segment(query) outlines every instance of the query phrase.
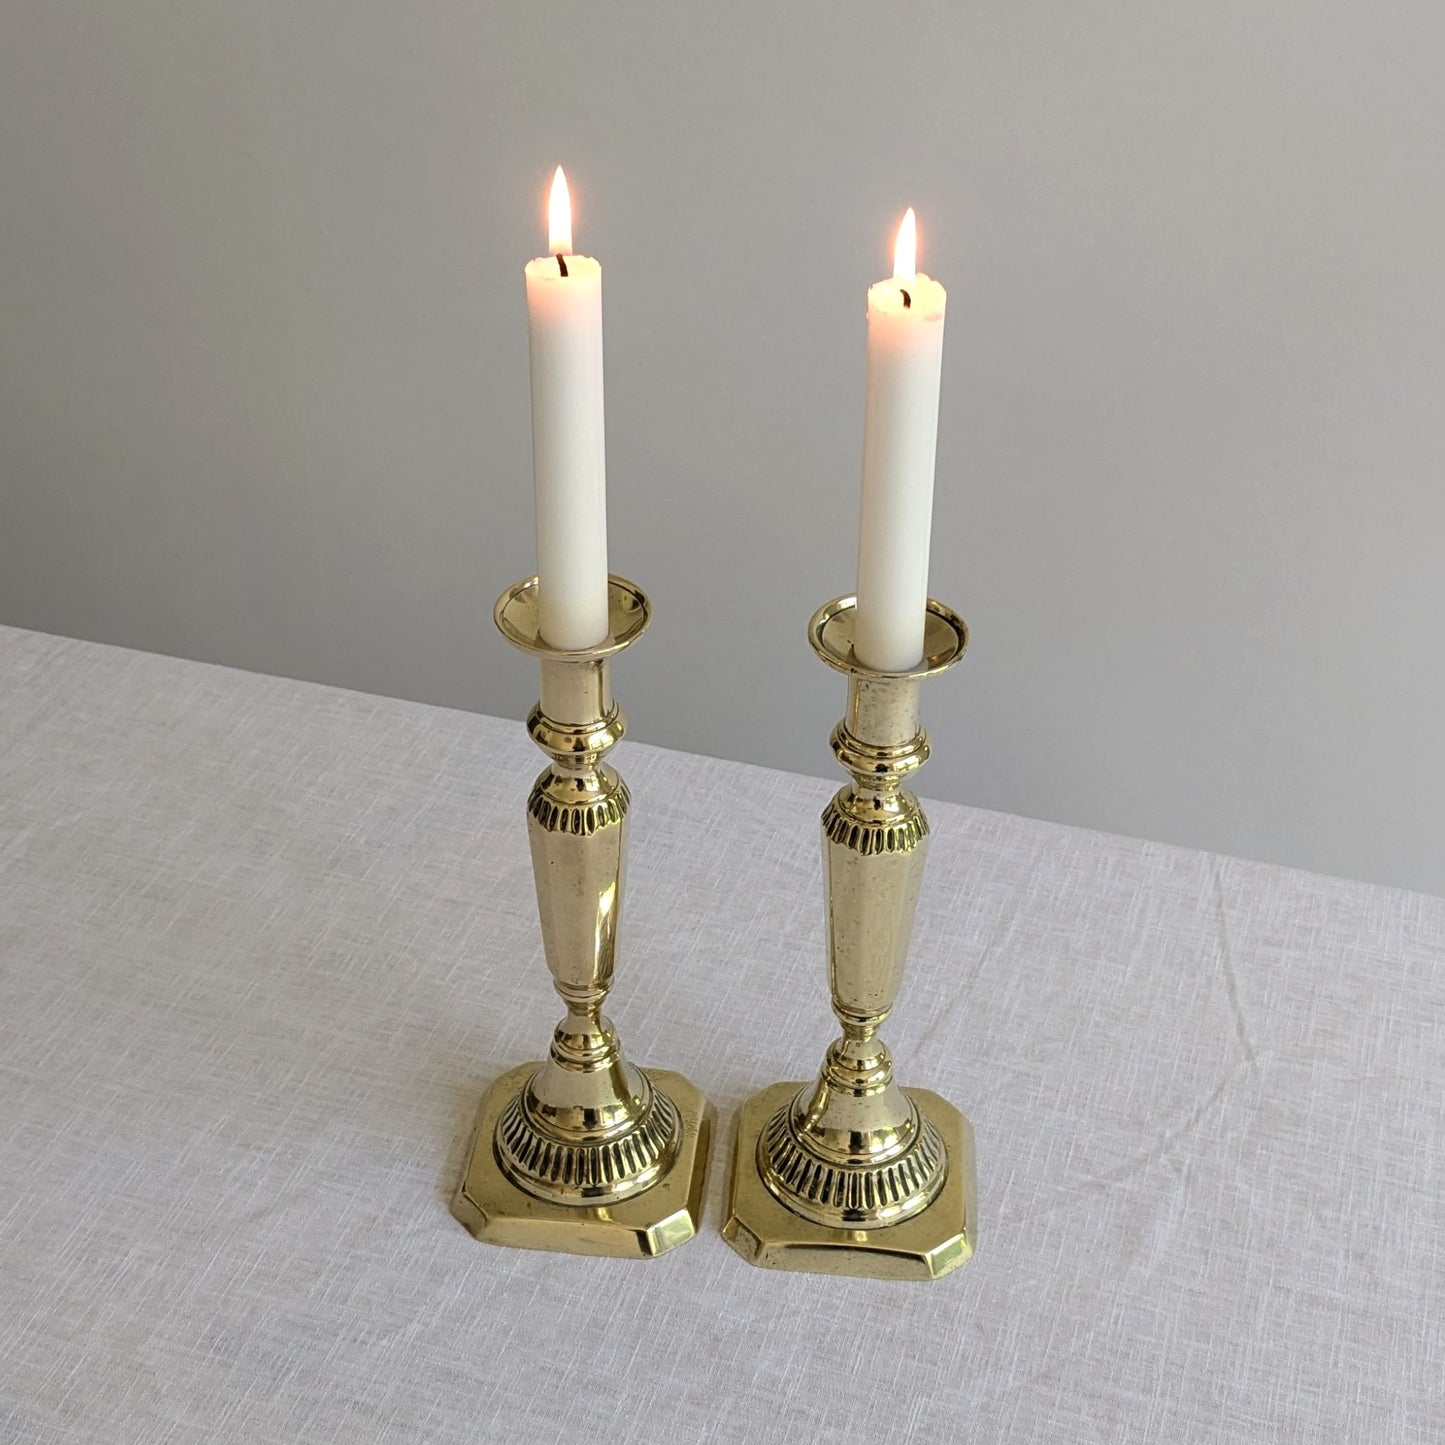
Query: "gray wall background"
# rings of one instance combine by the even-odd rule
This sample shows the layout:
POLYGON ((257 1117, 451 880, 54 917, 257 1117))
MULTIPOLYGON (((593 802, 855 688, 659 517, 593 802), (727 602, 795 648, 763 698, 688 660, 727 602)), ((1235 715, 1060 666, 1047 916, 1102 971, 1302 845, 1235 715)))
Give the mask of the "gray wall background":
POLYGON ((612 562, 653 592, 657 622, 619 674, 636 737, 821 774, 843 690, 807 651, 802 629, 814 606, 852 585, 860 443, 864 288, 885 271, 891 228, 905 203, 919 209, 926 267, 950 287, 932 589, 971 619, 974 651, 925 701, 936 749, 922 788, 933 796, 1445 892, 1445 584, 1444 10, 1438 4, 1263 0, 1138 4, 635 4, 9 2, 0 25, 0 621, 458 706, 519 715, 535 697, 535 671, 491 632, 494 593, 533 566, 522 264, 538 250, 546 178, 562 160, 579 196, 578 242, 605 262, 612 562))

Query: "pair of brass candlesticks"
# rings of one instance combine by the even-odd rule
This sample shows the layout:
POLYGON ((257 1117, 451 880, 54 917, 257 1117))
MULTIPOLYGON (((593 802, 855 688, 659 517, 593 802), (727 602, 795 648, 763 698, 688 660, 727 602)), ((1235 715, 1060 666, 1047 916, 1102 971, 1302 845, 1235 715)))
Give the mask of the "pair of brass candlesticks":
MULTIPOLYGON (((929 756, 919 717, 919 682, 959 661, 968 643, 964 621, 938 602, 928 602, 923 661, 909 672, 882 672, 860 665, 853 652, 854 598, 844 596, 814 614, 808 636, 819 657, 849 678, 847 713, 830 742, 850 779, 822 813, 832 1005, 842 1028, 815 1082, 780 1082, 751 1097, 741 1111, 724 1236, 751 1263, 774 1268, 886 1278, 935 1278, 966 1262, 977 1233, 974 1137, 965 1116, 936 1094, 897 1085, 888 1049, 876 1035, 898 995, 925 861, 928 826, 920 804, 902 784, 929 756)), ((553 649, 540 637, 535 576, 504 591, 493 614, 505 639, 541 659, 541 699, 528 718, 528 732, 549 759, 527 799, 527 821, 546 962, 566 1009, 546 1058, 503 1074, 484 1095, 452 1211, 478 1238, 499 1244, 609 1256, 653 1257, 688 1241, 700 1227, 714 1110, 680 1073, 630 1066, 601 1007, 612 983, 624 881, 628 789, 602 757, 622 736, 626 722, 610 691, 610 658, 638 639, 650 621, 650 604, 638 586, 614 576, 609 580, 610 632, 604 644, 578 652, 553 649)))

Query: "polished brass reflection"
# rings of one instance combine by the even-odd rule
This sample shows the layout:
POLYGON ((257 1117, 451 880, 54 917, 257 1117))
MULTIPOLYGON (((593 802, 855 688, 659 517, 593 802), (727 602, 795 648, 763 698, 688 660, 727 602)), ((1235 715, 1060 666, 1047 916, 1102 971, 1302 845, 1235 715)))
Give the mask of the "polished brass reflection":
POLYGON ((962 1264, 972 1253, 977 1227, 972 1131, 966 1118, 939 1096, 899 1087, 888 1048, 878 1035, 900 991, 927 851, 929 825, 917 798, 902 785, 928 759, 929 743, 919 718, 920 681, 955 664, 967 648, 967 629, 961 618, 938 603, 929 601, 923 662, 909 672, 885 673, 862 666, 852 651, 855 600, 849 596, 822 607, 810 622, 809 639, 822 660, 849 677, 847 714, 831 735, 832 750, 851 777, 822 813, 832 1007, 842 1029, 813 1084, 774 1085, 748 1102, 740 1124, 725 1237, 752 1262, 771 1267, 894 1278, 934 1278, 962 1264))
POLYGON ((601 1008, 613 982, 617 936, 625 888, 625 845, 630 798, 625 782, 602 758, 623 735, 626 721, 610 690, 610 658, 639 638, 651 618, 648 600, 635 585, 610 578, 610 634, 597 648, 566 652, 550 648, 539 634, 535 577, 509 588, 496 603, 495 622, 509 642, 541 659, 541 698, 527 720, 529 734, 549 759, 527 800, 527 826, 546 962, 565 1009, 546 1058, 498 1079, 482 1102, 465 1172, 453 1202, 453 1212, 477 1237, 499 1243, 580 1253, 638 1257, 659 1254, 691 1239, 699 1225, 713 1111, 683 1076, 632 1067, 601 1008))

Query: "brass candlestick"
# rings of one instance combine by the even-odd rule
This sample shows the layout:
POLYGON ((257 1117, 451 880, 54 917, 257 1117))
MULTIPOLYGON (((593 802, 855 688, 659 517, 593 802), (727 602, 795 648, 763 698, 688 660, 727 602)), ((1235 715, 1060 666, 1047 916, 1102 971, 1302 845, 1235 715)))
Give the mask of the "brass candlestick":
POLYGON ((919 721, 919 682, 957 663, 968 645, 963 619, 935 601, 928 602, 924 660, 910 672, 884 673, 859 664, 852 647, 856 599, 845 596, 821 608, 809 625, 809 641, 823 661, 849 676, 848 712, 832 733, 831 747, 851 778, 822 814, 832 1004, 843 1034, 829 1049, 816 1083, 777 1083, 752 1097, 741 1111, 725 1236, 751 1263, 773 1268, 886 1278, 935 1278, 963 1264, 973 1252, 977 1229, 973 1134, 967 1118, 938 1095, 897 1085, 889 1052, 877 1035, 899 992, 925 860, 929 826, 917 799, 901 783, 927 760, 930 745, 919 721))
POLYGON ((499 1244, 593 1255, 643 1257, 661 1254, 693 1238, 700 1224, 713 1111, 697 1088, 676 1072, 637 1069, 626 1062, 616 1033, 600 1010, 612 983, 624 884, 628 788, 602 757, 622 737, 626 722, 610 691, 610 658, 639 638, 650 620, 650 603, 638 587, 614 575, 609 582, 610 637, 594 648, 567 652, 548 647, 539 634, 536 577, 509 588, 496 603, 495 622, 507 641, 541 659, 541 698, 526 722, 530 735, 550 760, 527 799, 527 822, 546 963, 566 1008, 545 1060, 524 1065, 498 1078, 483 1098, 452 1212, 477 1238, 499 1244))

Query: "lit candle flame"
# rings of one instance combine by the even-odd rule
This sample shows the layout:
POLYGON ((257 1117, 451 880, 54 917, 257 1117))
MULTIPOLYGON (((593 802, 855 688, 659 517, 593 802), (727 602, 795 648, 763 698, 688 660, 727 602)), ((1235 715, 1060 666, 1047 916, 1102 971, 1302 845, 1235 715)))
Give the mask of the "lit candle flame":
POLYGON ((563 168, 559 165, 555 172, 550 192, 548 211, 549 233, 548 251, 554 255, 564 255, 572 253, 572 217, 570 196, 563 168))
POLYGON ((906 211, 899 228, 895 244, 893 276, 895 280, 912 281, 917 274, 916 257, 916 216, 911 206, 906 211))

